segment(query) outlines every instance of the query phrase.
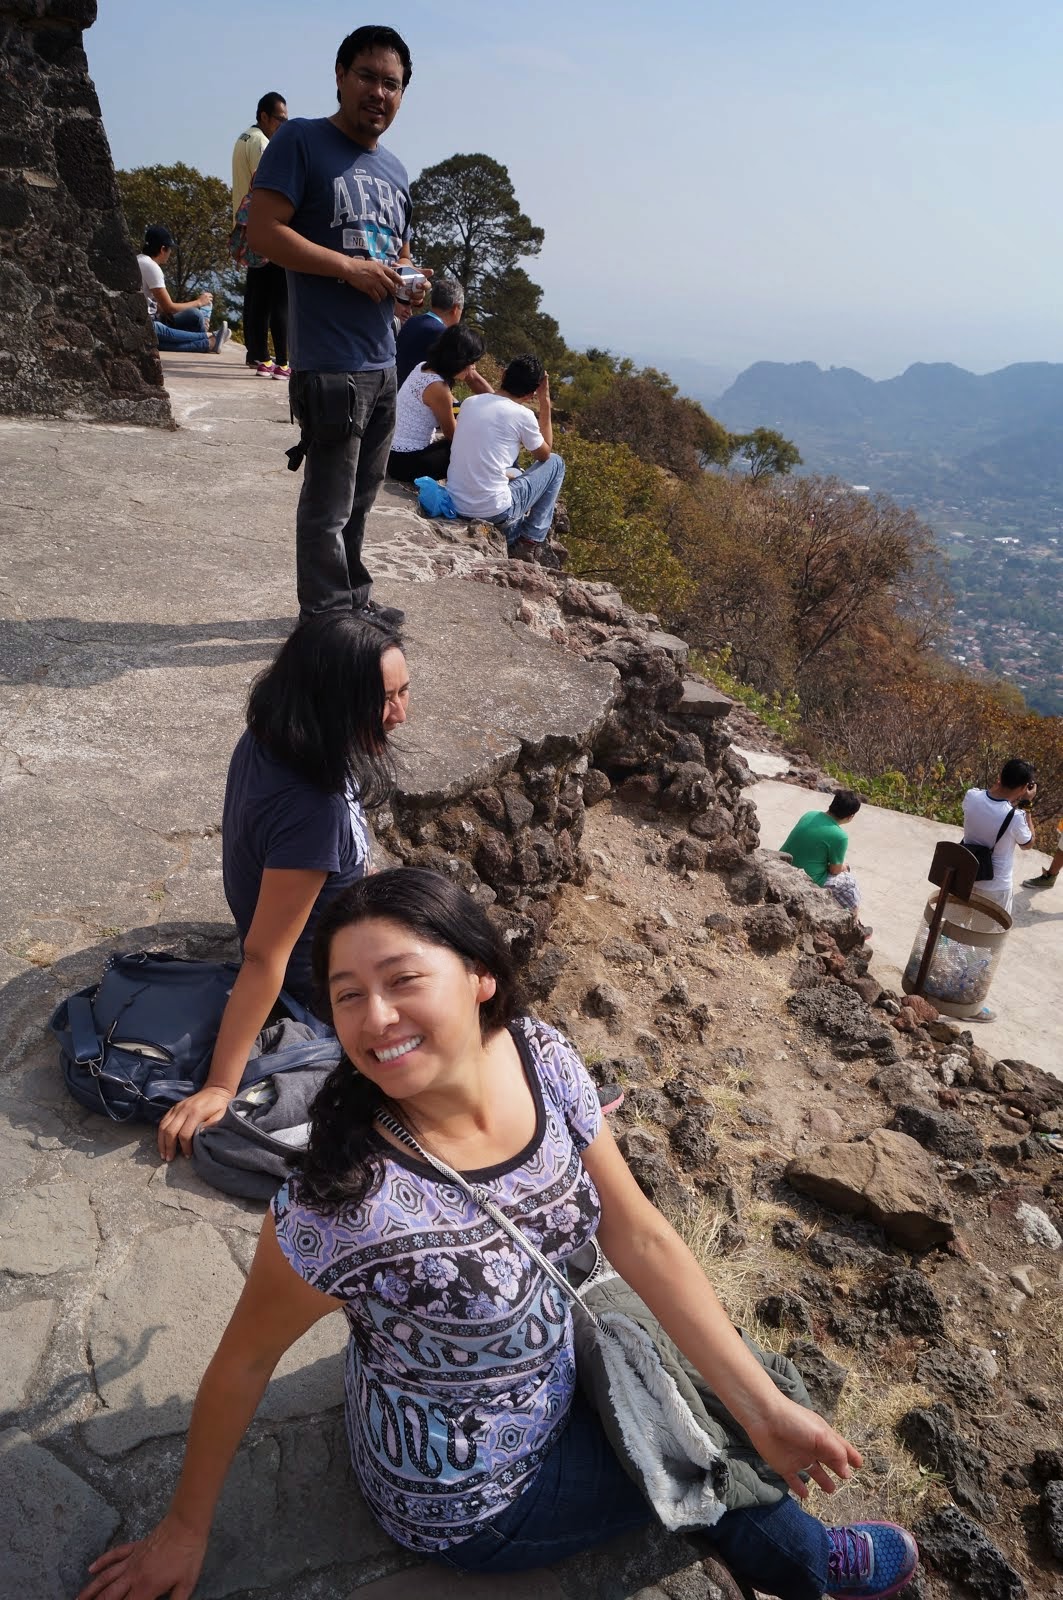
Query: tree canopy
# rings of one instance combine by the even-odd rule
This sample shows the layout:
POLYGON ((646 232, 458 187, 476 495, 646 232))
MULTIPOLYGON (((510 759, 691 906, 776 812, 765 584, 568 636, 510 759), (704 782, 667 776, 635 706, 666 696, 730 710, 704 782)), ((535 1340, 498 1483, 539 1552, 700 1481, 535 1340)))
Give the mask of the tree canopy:
POLYGON ((468 315, 479 322, 489 280, 504 281, 524 257, 539 255, 545 234, 520 209, 507 168, 483 153, 467 155, 457 154, 434 166, 425 168, 412 184, 414 255, 435 271, 458 279, 465 290, 468 315))
POLYGON ((228 242, 232 227, 230 186, 221 179, 204 174, 183 163, 117 171, 117 178, 124 214, 136 248, 140 249, 146 226, 165 225, 173 235, 176 243, 166 270, 174 299, 187 301, 206 288, 231 300, 239 277, 229 253, 228 242))
POLYGON ((748 463, 750 479, 756 481, 763 476, 781 476, 789 474, 794 467, 802 463, 802 458, 796 446, 776 430, 760 427, 748 434, 732 436, 732 455, 738 455, 748 463))

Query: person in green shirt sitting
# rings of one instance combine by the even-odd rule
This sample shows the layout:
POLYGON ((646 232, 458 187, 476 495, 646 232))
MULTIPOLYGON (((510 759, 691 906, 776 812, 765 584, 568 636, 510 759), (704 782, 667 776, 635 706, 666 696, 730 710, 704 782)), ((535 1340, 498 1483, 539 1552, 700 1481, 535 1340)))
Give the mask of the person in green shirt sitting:
POLYGON ((861 808, 861 798, 852 791, 840 790, 833 797, 827 811, 810 811, 804 814, 791 830, 782 846, 782 852, 790 855, 795 866, 803 870, 817 884, 825 888, 847 909, 856 910, 860 903, 860 893, 854 877, 846 862, 848 840, 845 828, 861 808))

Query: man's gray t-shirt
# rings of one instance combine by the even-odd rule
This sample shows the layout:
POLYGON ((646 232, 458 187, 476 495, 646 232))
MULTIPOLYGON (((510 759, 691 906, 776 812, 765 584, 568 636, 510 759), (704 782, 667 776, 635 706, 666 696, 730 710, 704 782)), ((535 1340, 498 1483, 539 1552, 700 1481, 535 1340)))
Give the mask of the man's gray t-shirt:
MULTIPOLYGON (((289 120, 270 141, 255 175, 255 188, 280 192, 295 206, 291 228, 313 243, 353 256, 395 263, 410 235, 411 204, 407 172, 397 158, 382 147, 370 152, 350 139, 327 118, 289 120)), ((347 372, 385 369, 395 364, 394 302, 389 296, 378 302, 338 279, 288 271, 290 352, 293 370, 347 372)))

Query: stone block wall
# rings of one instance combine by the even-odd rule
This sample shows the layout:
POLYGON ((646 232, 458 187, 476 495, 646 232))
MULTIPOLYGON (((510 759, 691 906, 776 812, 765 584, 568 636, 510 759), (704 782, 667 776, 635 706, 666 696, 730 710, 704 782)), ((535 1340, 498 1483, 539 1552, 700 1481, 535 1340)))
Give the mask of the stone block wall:
POLYGON ((79 417, 172 427, 172 415, 132 245, 121 209, 113 163, 83 45, 83 31, 96 20, 96 0, 0 0, 0 413, 79 417))

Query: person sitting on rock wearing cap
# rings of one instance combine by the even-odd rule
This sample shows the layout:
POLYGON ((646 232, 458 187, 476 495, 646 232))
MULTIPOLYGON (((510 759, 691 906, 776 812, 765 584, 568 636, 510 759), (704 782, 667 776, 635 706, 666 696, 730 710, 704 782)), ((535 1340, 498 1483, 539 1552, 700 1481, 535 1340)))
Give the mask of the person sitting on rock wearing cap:
POLYGON ((175 242, 172 234, 165 226, 153 225, 146 228, 142 252, 137 255, 143 290, 160 349, 208 353, 219 353, 231 336, 227 321, 212 335, 207 332, 213 298, 206 290, 191 302, 174 302, 165 284, 164 269, 170 258, 175 242))

